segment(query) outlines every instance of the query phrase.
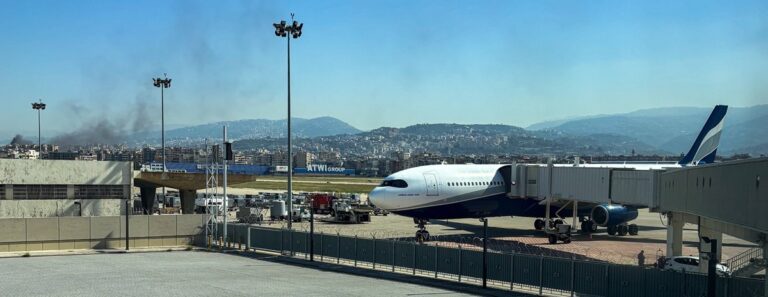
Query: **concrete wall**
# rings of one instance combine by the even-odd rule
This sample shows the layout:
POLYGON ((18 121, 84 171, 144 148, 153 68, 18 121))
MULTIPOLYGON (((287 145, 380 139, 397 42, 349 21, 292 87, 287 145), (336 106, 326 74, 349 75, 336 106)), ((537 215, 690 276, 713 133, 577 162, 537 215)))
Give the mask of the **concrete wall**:
POLYGON ((84 216, 82 217, 95 216, 116 216, 125 214, 125 200, 117 199, 87 199, 83 200, 69 199, 59 199, 57 200, 0 200, 0 218, 34 218, 55 217, 84 216), (76 201, 80 203, 80 206, 76 205, 76 201))
MULTIPOLYGON (((125 247, 125 216, 105 216, 103 217, 60 217, 52 218, 0 219, 0 252, 36 251, 41 250, 104 249, 119 249, 125 247)), ((169 215, 165 216, 129 216, 129 241, 131 247, 158 247, 191 245, 195 240, 200 240, 204 229, 205 215, 169 215)))
POLYGON ((39 160, 9 159, 0 159, 0 184, 39 184, 62 185, 78 184, 119 185, 132 185, 133 170, 131 162, 101 161, 39 160))

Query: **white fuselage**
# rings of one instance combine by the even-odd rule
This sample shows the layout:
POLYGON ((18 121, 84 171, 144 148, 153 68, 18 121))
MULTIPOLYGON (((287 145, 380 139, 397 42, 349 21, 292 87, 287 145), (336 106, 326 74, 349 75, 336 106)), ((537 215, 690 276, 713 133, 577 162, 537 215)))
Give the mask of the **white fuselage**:
POLYGON ((384 181, 404 181, 406 186, 378 186, 369 195, 370 201, 378 207, 391 211, 400 211, 423 207, 450 204, 495 194, 500 194, 504 192, 504 181, 498 170, 502 165, 427 165, 403 170, 386 177, 384 181))

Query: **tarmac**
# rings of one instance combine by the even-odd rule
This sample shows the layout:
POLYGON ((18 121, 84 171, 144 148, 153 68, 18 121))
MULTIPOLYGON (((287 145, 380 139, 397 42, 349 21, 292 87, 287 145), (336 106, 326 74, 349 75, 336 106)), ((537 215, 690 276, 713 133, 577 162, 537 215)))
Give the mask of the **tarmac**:
POLYGON ((460 285, 423 278, 416 278, 347 267, 341 268, 331 264, 315 263, 259 254, 244 255, 196 251, 175 251, 169 252, 96 253, 79 255, 18 257, 0 259, 0 295, 5 296, 249 296, 417 296, 426 295, 449 296, 474 296, 487 295, 510 296, 529 296, 518 292, 486 290, 469 285, 460 285))

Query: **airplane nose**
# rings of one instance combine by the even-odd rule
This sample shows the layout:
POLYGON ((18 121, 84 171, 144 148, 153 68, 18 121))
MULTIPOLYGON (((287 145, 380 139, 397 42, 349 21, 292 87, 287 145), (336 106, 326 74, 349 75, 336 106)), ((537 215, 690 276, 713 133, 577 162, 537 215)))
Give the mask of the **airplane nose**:
POLYGON ((376 188, 375 188, 369 193, 368 198, 369 202, 377 207, 381 208, 386 209, 386 207, 385 190, 379 187, 378 187, 376 188))

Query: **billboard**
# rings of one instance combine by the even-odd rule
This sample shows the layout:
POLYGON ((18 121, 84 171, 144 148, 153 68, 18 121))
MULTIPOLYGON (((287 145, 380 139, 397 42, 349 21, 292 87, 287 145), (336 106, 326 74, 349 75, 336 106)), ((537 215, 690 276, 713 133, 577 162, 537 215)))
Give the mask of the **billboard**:
POLYGON ((330 166, 323 164, 311 164, 304 168, 295 168, 294 172, 298 174, 314 174, 325 175, 329 174, 334 175, 355 175, 355 169, 347 169, 342 167, 338 167, 330 166))

